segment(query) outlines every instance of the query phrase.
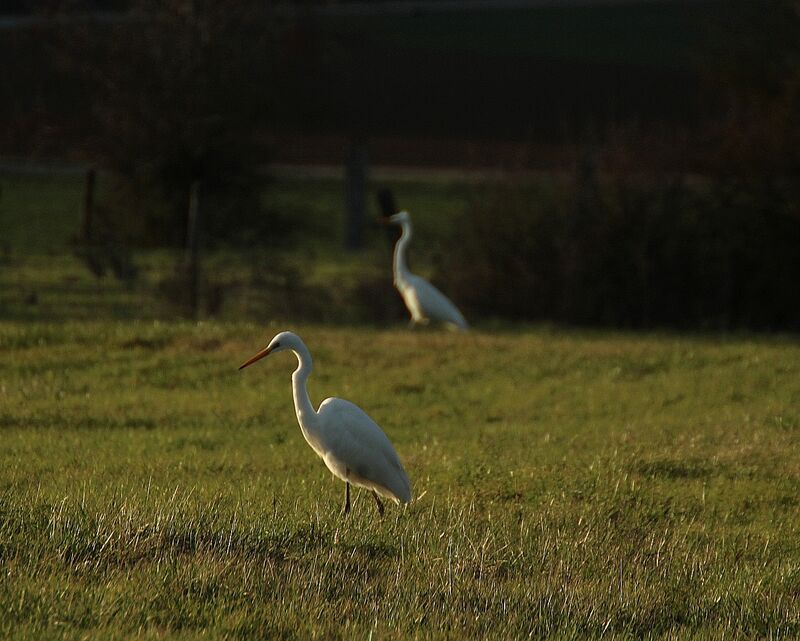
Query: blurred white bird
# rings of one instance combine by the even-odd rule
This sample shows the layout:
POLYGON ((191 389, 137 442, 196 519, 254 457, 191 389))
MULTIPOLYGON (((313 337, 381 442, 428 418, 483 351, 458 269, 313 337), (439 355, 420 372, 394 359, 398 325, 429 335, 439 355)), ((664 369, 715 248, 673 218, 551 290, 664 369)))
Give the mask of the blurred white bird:
POLYGON ((320 403, 319 410, 315 411, 309 397, 306 384, 312 369, 312 361, 310 353, 300 337, 287 330, 276 335, 265 349, 260 351, 240 366, 240 370, 275 352, 286 350, 291 350, 298 359, 298 367, 292 375, 292 387, 296 415, 304 437, 313 450, 321 457, 330 471, 346 483, 344 515, 350 512, 350 483, 371 490, 382 518, 385 508, 378 494, 400 503, 408 503, 411 499, 411 488, 409 479, 391 443, 383 431, 366 413, 353 403, 337 398, 329 398, 320 403))
POLYGON ((409 272, 406 262, 406 250, 412 236, 412 227, 410 217, 407 211, 402 211, 384 220, 390 224, 400 225, 402 229, 402 234, 395 245, 393 266, 394 284, 401 295, 412 317, 412 324, 420 323, 425 324, 432 320, 450 324, 462 331, 468 330, 468 325, 463 316, 451 301, 434 286, 421 277, 409 272))

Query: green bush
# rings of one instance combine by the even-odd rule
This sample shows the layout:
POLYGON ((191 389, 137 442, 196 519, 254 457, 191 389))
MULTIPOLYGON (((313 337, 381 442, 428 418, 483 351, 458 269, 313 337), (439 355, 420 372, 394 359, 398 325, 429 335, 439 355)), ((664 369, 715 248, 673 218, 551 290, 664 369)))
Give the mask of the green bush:
POLYGON ((507 185, 491 193, 478 196, 458 224, 460 239, 453 247, 446 266, 437 276, 451 296, 473 316, 502 317, 621 327, 736 328, 800 330, 800 299, 795 293, 800 277, 800 218, 797 214, 798 194, 791 185, 775 180, 712 179, 700 181, 681 178, 662 180, 627 178, 600 182, 584 175, 574 185, 548 192, 528 184, 507 185))

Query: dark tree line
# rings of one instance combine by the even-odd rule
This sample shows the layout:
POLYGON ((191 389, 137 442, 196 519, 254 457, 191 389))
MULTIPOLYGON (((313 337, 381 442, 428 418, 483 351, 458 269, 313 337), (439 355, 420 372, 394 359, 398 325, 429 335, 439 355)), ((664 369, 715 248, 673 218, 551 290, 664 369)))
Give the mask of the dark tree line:
MULTIPOLYGON (((286 230, 280 219, 261 208, 259 195, 264 179, 256 173, 269 151, 262 134, 289 125, 311 133, 338 130, 367 145, 375 132, 429 137, 440 132, 516 138, 577 150, 573 181, 550 189, 534 189, 521 182, 478 193, 458 226, 460 238, 449 250, 439 278, 458 301, 478 314, 622 326, 798 328, 798 221, 800 217, 800 11, 796 0, 664 3, 660 19, 668 26, 688 12, 706 25, 703 42, 672 68, 670 60, 646 65, 601 47, 580 61, 555 41, 561 60, 505 52, 501 39, 487 52, 456 36, 445 48, 435 37, 446 25, 442 16, 407 16, 398 21, 370 18, 360 22, 266 9, 262 2, 129 0, 122 21, 53 20, 0 39, 0 53, 11 71, 0 76, 0 111, 14 126, 0 130, 0 148, 11 154, 77 158, 111 171, 115 179, 93 217, 113 236, 138 245, 184 245, 188 231, 190 194, 195 192, 206 239, 219 243, 260 244, 286 230)), ((560 8, 538 12, 530 24, 575 24, 573 35, 593 36, 597 14, 560 8)), ((76 16, 94 4, 78 1, 49 7, 53 15, 76 16)), ((659 2, 628 10, 644 20, 659 2)), ((547 166, 547 158, 524 158, 519 165, 547 166)), ((459 16, 462 26, 475 25, 474 17, 459 16)))
POLYGON ((243 234, 262 231, 265 218, 258 199, 260 181, 255 168, 265 160, 263 148, 255 144, 252 135, 254 123, 266 123, 274 110, 276 46, 270 25, 252 21, 254 4, 245 2, 149 2, 145 0, 135 3, 128 21, 110 25, 88 24, 60 29, 58 45, 64 67, 85 89, 92 118, 82 151, 119 177, 110 204, 124 221, 124 233, 144 243, 183 243, 190 186, 199 182, 203 195, 204 223, 207 236, 218 241, 241 239, 243 234))

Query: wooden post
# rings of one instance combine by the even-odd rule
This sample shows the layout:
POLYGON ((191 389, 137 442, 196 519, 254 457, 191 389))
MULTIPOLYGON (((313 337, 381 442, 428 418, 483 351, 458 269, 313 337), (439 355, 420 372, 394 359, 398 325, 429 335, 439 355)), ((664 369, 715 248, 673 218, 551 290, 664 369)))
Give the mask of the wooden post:
POLYGON ((85 178, 85 185, 83 209, 82 214, 81 237, 82 241, 87 245, 91 245, 93 238, 93 226, 94 202, 96 179, 96 169, 92 167, 87 170, 85 178))
POLYGON ((189 304, 192 314, 195 319, 199 317, 199 289, 200 281, 199 232, 200 220, 199 195, 200 183, 196 179, 192 184, 190 190, 187 224, 186 253, 187 274, 189 282, 189 304))
MULTIPOLYGON (((378 204, 382 218, 387 218, 398 212, 393 193, 390 188, 383 188, 377 193, 378 204)), ((401 232, 400 228, 394 225, 386 225, 386 235, 390 248, 393 248, 396 242, 399 238, 401 232)))
POLYGON ((366 200, 365 196, 368 170, 368 156, 366 143, 356 140, 352 145, 346 162, 345 193, 346 205, 345 230, 345 249, 352 251, 360 250, 362 246, 362 233, 366 210, 366 200))

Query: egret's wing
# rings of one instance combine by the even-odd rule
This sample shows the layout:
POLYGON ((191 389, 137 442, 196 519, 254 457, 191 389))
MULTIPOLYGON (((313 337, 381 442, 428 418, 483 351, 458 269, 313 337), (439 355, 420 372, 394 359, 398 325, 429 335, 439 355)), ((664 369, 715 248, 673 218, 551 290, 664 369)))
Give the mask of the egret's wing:
POLYGON ((451 323, 464 330, 468 328, 467 323, 463 316, 453 303, 440 291, 435 287, 424 279, 418 276, 413 276, 413 285, 416 291, 418 302, 425 316, 431 319, 451 323))
POLYGON ((338 398, 331 398, 324 401, 320 406, 318 414, 321 422, 323 435, 323 445, 328 453, 340 464, 345 466, 358 476, 368 480, 380 487, 390 491, 399 500, 406 502, 411 498, 410 483, 397 454, 388 438, 378 425, 360 408, 354 404, 338 398))

